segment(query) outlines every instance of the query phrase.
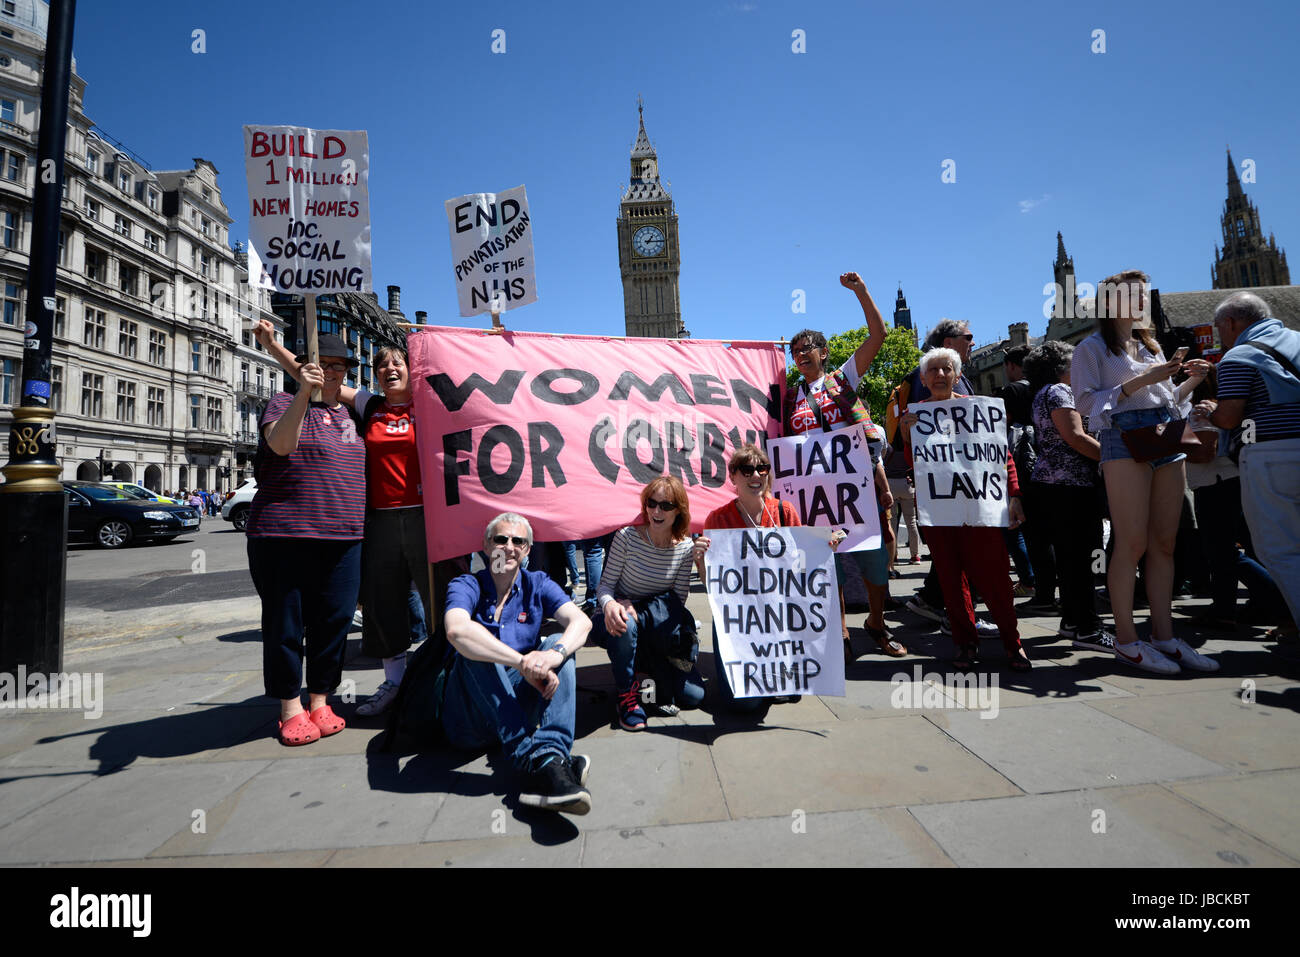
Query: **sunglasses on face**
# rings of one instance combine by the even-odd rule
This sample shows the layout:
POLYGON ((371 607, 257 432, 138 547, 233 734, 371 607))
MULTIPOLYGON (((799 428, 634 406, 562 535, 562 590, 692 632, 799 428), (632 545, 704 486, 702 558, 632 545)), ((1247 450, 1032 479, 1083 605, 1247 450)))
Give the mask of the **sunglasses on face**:
POLYGON ((338 372, 346 371, 348 367, 345 363, 339 362, 333 362, 331 363, 322 363, 320 366, 322 370, 338 372))
POLYGON ((815 351, 815 347, 809 346, 802 347, 791 347, 791 353, 793 357, 798 357, 811 354, 815 351))
POLYGON ((501 534, 493 536, 493 542, 498 545, 512 544, 517 547, 523 547, 527 545, 527 539, 523 537, 513 536, 508 536, 501 534))
POLYGON ((770 470, 770 465, 739 465, 736 470, 746 477, 752 477, 756 472, 760 475, 767 475, 770 470))
POLYGON ((653 511, 659 509, 666 512, 670 512, 676 510, 678 506, 674 501, 658 501, 651 498, 646 500, 646 508, 647 512, 653 511))

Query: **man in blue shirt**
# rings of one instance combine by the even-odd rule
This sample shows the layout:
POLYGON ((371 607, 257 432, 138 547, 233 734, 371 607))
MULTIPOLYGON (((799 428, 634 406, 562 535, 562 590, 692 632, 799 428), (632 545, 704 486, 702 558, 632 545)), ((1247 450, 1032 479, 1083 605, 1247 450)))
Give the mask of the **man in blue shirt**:
POLYGON ((1270 315, 1268 303, 1252 293, 1241 292, 1230 295, 1216 308, 1214 320, 1225 352, 1218 365, 1217 400, 1205 400, 1197 406, 1218 428, 1231 429, 1247 424, 1239 460, 1243 509, 1258 556, 1282 592, 1296 622, 1300 624, 1300 374, 1300 334, 1270 315))
POLYGON ((587 814, 592 800, 585 786, 591 761, 584 755, 569 756, 574 739, 576 675, 572 657, 585 642, 592 623, 545 572, 527 572, 521 567, 532 545, 532 529, 525 517, 505 512, 488 523, 484 539, 488 568, 456 578, 449 584, 444 622, 448 639, 457 653, 447 679, 442 716, 444 731, 453 746, 469 750, 501 745, 517 770, 529 778, 520 796, 520 804, 575 814, 587 814), (541 640, 541 625, 552 617, 564 627, 563 633, 541 640))

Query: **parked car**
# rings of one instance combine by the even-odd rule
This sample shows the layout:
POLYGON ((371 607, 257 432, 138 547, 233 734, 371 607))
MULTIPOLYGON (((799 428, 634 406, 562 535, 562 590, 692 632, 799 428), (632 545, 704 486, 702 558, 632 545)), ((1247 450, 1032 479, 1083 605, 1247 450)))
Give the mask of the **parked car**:
POLYGON ((257 484, 254 478, 250 478, 236 490, 228 495, 222 507, 222 518, 231 522, 238 531, 246 531, 251 502, 257 490, 257 484))
POLYGON ((102 483, 121 490, 136 499, 154 501, 171 505, 183 505, 187 504, 176 499, 160 495, 136 483, 114 482, 102 483))
POLYGON ((62 483, 68 498, 68 541, 88 541, 103 548, 121 548, 134 541, 157 540, 170 541, 185 532, 197 530, 200 517, 192 507, 138 499, 111 485, 99 483, 66 481, 62 483))

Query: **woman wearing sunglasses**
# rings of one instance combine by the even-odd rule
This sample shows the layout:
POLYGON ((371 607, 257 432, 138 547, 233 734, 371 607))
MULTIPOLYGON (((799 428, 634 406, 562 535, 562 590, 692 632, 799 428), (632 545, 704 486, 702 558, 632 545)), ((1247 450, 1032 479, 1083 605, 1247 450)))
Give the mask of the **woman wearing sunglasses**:
POLYGON ((358 364, 339 337, 324 334, 319 338, 320 363, 304 363, 298 370, 303 385, 295 395, 277 393, 262 414, 255 470, 258 484, 246 528, 250 574, 261 599, 264 678, 266 694, 280 701, 279 739, 286 746, 305 745, 344 729, 345 723, 326 702, 341 680, 347 635, 357 601, 365 517, 365 448, 350 412, 340 403, 339 392, 348 369, 358 364), (301 701, 304 657, 310 708, 305 710, 301 701), (321 390, 321 401, 310 400, 315 388, 321 390))
MULTIPOLYGON (((403 348, 384 346, 374 349, 374 373, 382 395, 341 383, 337 398, 355 412, 366 451, 366 521, 359 596, 363 607, 362 654, 382 660, 384 679, 374 694, 357 707, 357 714, 366 718, 384 713, 394 701, 403 676, 412 635, 409 601, 412 582, 419 595, 429 631, 441 637, 443 601, 449 581, 468 569, 464 559, 445 560, 434 564, 434 588, 430 591, 421 471, 415 436, 415 419, 407 353, 403 348)), ((274 326, 262 319, 253 327, 256 338, 290 375, 299 377, 297 360, 274 337, 274 326)))
MULTIPOLYGON (((763 450, 752 444, 746 444, 735 451, 729 461, 728 472, 737 495, 734 501, 711 512, 706 519, 704 526, 706 533, 713 529, 742 529, 802 525, 794 505, 771 497, 771 467, 769 458, 763 450)), ((773 703, 791 698, 757 697, 737 699, 718 655, 716 626, 713 632, 715 671, 723 706, 733 712, 745 714, 761 719, 773 703)), ((701 556, 699 567, 701 578, 705 578, 701 556)))
POLYGON ((646 714, 641 705, 642 681, 637 675, 638 668, 652 677, 654 697, 645 696, 667 713, 698 707, 704 698, 703 681, 695 665, 698 643, 694 618, 685 607, 692 567, 708 548, 708 538, 689 538, 690 516, 686 490, 679 479, 665 475, 652 480, 641 490, 641 523, 620 528, 614 535, 597 592, 598 608, 591 639, 609 651, 617 696, 616 708, 620 727, 631 732, 646 728, 646 714))

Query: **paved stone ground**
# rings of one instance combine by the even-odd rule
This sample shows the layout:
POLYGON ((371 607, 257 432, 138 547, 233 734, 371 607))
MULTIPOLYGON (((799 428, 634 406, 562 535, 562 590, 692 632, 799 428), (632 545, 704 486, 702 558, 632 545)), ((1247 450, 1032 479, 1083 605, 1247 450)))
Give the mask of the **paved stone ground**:
MULTIPOLYGON (((1000 643, 984 644, 996 688, 996 716, 951 687, 895 702, 893 676, 935 673, 943 686, 951 645, 906 611, 889 616, 913 654, 902 660, 885 659, 856 632, 862 658, 849 669, 845 698, 813 697, 778 707, 757 727, 704 711, 651 720, 650 731, 634 736, 612 728, 609 665, 598 648, 579 652, 578 751, 591 755, 592 814, 570 819, 517 806, 512 780, 497 756, 377 753, 382 720, 354 718, 351 705, 335 706, 350 723, 346 731, 305 748, 285 749, 274 738, 276 710, 262 695, 257 600, 238 598, 116 613, 70 608, 65 670, 104 673, 103 716, 89 721, 79 710, 0 711, 0 864, 198 865, 764 865, 1295 866, 1300 849, 1300 669, 1268 651, 1258 629, 1210 639, 1181 619, 1179 633, 1222 661, 1220 674, 1164 679, 1119 669, 1111 657, 1075 649, 1055 636, 1056 620, 1026 618, 1021 629, 1036 669, 1026 676, 1000 670, 1000 643)), ((354 633, 347 673, 363 697, 382 680, 377 662, 359 657, 354 633)), ((704 623, 702 666, 711 675, 707 601, 696 591, 690 605, 704 623)), ((891 592, 909 597, 926 566, 912 566, 891 592)))

